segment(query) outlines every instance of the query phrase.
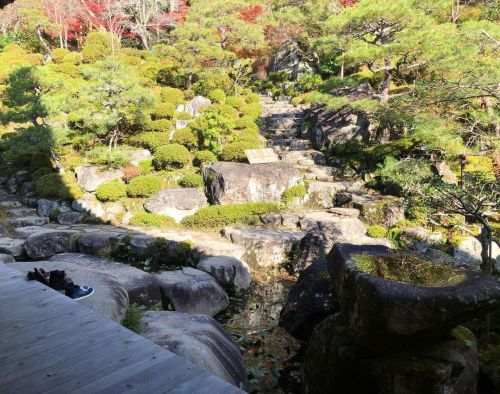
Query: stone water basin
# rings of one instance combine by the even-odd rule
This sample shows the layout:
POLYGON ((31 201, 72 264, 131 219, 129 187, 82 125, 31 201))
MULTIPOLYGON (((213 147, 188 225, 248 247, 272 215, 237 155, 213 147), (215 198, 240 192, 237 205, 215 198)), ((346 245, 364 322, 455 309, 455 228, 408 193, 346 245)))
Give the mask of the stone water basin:
POLYGON ((460 324, 482 316, 500 307, 500 278, 475 271, 455 269, 429 261, 421 260, 410 254, 392 250, 382 246, 344 244, 335 244, 328 256, 328 270, 338 296, 341 301, 350 333, 360 343, 373 351, 386 351, 420 343, 424 339, 429 340, 447 336, 450 330, 460 324))

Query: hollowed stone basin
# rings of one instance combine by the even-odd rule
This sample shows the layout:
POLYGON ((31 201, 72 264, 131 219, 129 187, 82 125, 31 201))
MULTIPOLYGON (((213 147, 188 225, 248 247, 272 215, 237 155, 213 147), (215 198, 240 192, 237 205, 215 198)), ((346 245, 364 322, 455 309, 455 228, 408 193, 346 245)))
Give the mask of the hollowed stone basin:
POLYGON ((341 303, 342 310, 347 319, 350 334, 367 348, 377 351, 386 351, 417 343, 424 338, 442 337, 459 324, 484 315, 500 307, 500 280, 493 276, 476 271, 458 270, 419 259, 409 254, 397 253, 383 246, 340 244, 335 244, 328 256, 328 269, 341 303))

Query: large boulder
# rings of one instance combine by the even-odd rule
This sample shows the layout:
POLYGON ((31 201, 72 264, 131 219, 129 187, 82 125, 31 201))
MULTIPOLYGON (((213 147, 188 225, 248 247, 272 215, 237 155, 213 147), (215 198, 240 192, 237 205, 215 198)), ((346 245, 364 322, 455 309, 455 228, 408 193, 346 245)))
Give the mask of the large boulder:
POLYGON ((357 393, 402 393, 407 394, 452 393, 461 394, 476 393, 477 361, 477 341, 471 332, 461 327, 455 329, 439 342, 427 341, 412 349, 400 349, 393 353, 383 354, 370 352, 356 344, 349 334, 349 330, 336 314, 328 317, 316 327, 310 339, 303 362, 304 380, 304 392, 313 394, 328 393, 344 394, 357 393))
POLYGON ((226 308, 228 304, 228 298, 227 294, 212 276, 203 271, 187 267, 185 267, 179 270, 158 272, 155 276, 160 285, 163 297, 167 299, 177 312, 196 313, 213 316, 226 308))
POLYGON ((25 252, 24 248, 25 242, 24 240, 5 237, 1 237, 0 240, 0 253, 5 254, 11 255, 15 258, 18 258, 24 256, 25 252))
POLYGON ((35 269, 33 268, 42 268, 46 271, 59 270, 64 270, 69 278, 76 284, 82 286, 88 286, 94 288, 94 295, 79 301, 90 308, 118 322, 122 320, 125 312, 129 305, 129 301, 127 292, 114 275, 83 265, 71 264, 64 261, 36 261, 34 262, 20 262, 12 263, 10 266, 22 272, 26 273, 35 269))
POLYGON ((319 232, 309 232, 301 241, 293 259, 296 267, 307 267, 301 273, 297 281, 290 291, 280 314, 279 325, 296 338, 304 341, 308 340, 315 326, 328 316, 338 311, 338 305, 331 281, 328 274, 325 251, 325 240, 319 232))
POLYGON ((302 53, 296 41, 290 39, 284 42, 277 51, 275 51, 269 63, 268 70, 272 72, 285 72, 292 79, 296 79, 298 75, 307 72, 311 72, 313 71, 310 65, 302 59, 301 53, 302 53))
POLYGON ((42 230, 27 236, 24 247, 29 258, 36 259, 44 259, 59 253, 72 252, 77 250, 77 240, 81 233, 79 231, 73 230, 44 229, 42 230))
POLYGON ((179 188, 177 189, 166 189, 162 190, 150 198, 144 205, 145 210, 154 214, 167 215, 173 218, 178 222, 185 217, 194 214, 199 209, 208 205, 206 197, 202 189, 198 188, 179 188))
POLYGON ((336 144, 344 143, 354 139, 365 142, 370 140, 374 132, 373 128, 367 116, 363 111, 347 107, 342 107, 338 109, 329 109, 325 106, 321 105, 316 105, 311 108, 310 113, 311 129, 312 137, 315 148, 320 150, 327 149, 336 144))
POLYGON ((159 312, 149 311, 144 313, 141 322, 141 335, 161 346, 240 388, 245 389, 247 385, 246 370, 238 348, 217 321, 206 315, 175 312, 159 312))
POLYGON ((72 202, 71 208, 75 211, 82 213, 86 213, 92 215, 96 217, 103 217, 106 212, 103 204, 98 201, 95 196, 89 193, 85 193, 83 196, 76 200, 72 202))
POLYGON ((312 207, 317 209, 334 207, 335 199, 335 194, 340 191, 344 188, 337 183, 333 182, 309 182, 307 190, 307 204, 312 207))
POLYGON ((115 234, 108 232, 88 232, 80 236, 77 241, 78 251, 82 253, 89 254, 97 255, 99 254, 104 255, 108 254, 118 245, 119 239, 115 234))
POLYGON ((478 269, 482 262, 482 247, 481 242, 477 239, 473 237, 466 237, 468 238, 460 239, 452 248, 452 256, 456 259, 468 265, 472 269, 478 269))
POLYGON ((454 327, 460 324, 482 316, 500 307, 500 279, 477 271, 459 270, 419 259, 407 254, 393 252, 387 248, 379 246, 364 246, 348 244, 335 244, 328 256, 328 269, 338 296, 346 302, 344 306, 350 333, 354 339, 367 348, 377 351, 385 351, 421 342, 424 339, 441 337, 454 327))
POLYGON ((240 292, 241 290, 245 290, 251 285, 251 272, 249 266, 243 261, 234 257, 226 256, 211 256, 200 261, 196 268, 211 274, 216 279, 219 284, 229 292, 240 292))
POLYGON ((105 182, 122 178, 124 172, 120 169, 113 170, 98 166, 82 166, 76 168, 75 171, 77 179, 77 183, 87 192, 92 192, 96 190, 97 186, 105 182))
POLYGON ((28 180, 29 175, 28 171, 22 170, 16 172, 6 181, 4 186, 7 192, 12 194, 18 192, 20 189, 23 183, 28 180))
POLYGON ((161 295, 160 288, 155 276, 146 272, 122 263, 112 261, 104 258, 77 253, 63 253, 50 258, 49 261, 66 263, 78 266, 87 269, 98 271, 110 276, 114 276, 116 280, 127 292, 130 304, 144 305, 148 307, 161 302, 161 295))
POLYGON ((37 205, 37 211, 40 216, 48 217, 53 211, 60 208, 62 204, 61 201, 56 201, 45 199, 41 198, 43 199, 38 200, 37 205))
POLYGON ((34 216, 18 217, 10 220, 9 222, 11 226, 16 228, 20 227, 43 226, 49 223, 49 218, 47 217, 36 216, 32 215, 34 216))
POLYGON ((245 251, 243 258, 250 266, 255 268, 262 267, 275 267, 284 262, 290 252, 298 241, 302 238, 304 234, 300 232, 286 231, 272 228, 260 227, 227 227, 223 229, 223 235, 233 243, 242 246, 245 251))
POLYGON ((227 162, 220 162, 211 165, 204 168, 203 173, 209 201, 215 204, 225 204, 255 202, 263 201, 274 202, 280 202, 282 193, 288 188, 296 185, 302 179, 297 170, 290 165, 285 163, 271 163, 252 165, 251 164, 227 162))
POLYGON ((128 156, 128 160, 131 165, 134 166, 138 166, 141 162, 152 158, 152 155, 150 151, 146 149, 138 149, 136 150, 132 150, 127 152, 128 156))
POLYGON ((203 109, 209 107, 211 104, 211 100, 202 96, 195 96, 192 100, 188 101, 185 105, 178 106, 177 111, 180 112, 186 112, 195 117, 198 117, 203 109))

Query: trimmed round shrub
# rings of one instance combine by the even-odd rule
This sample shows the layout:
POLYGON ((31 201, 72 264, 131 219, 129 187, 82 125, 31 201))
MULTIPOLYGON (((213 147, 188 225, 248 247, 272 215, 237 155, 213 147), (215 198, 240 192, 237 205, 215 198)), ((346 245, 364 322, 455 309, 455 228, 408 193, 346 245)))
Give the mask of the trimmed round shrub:
POLYGON ((221 115, 227 118, 235 120, 239 118, 239 116, 238 111, 234 108, 228 105, 224 104, 216 104, 211 107, 211 109, 215 110, 220 112, 221 115))
POLYGON ((246 115, 237 119, 235 122, 235 127, 236 129, 255 128, 256 126, 255 119, 250 116, 246 115))
POLYGON ((148 160, 141 161, 138 165, 139 168, 141 172, 141 175, 145 175, 151 173, 154 169, 154 167, 152 163, 152 159, 146 159, 148 160))
POLYGON ((231 96, 229 97, 227 97, 225 103, 227 105, 229 105, 236 109, 240 109, 246 104, 242 97, 231 96))
POLYGON ((162 100, 162 102, 171 103, 175 105, 180 104, 184 102, 184 95, 182 91, 182 90, 176 88, 168 87, 162 87, 160 92, 160 96, 162 100))
POLYGON ((31 179, 35 181, 45 175, 53 173, 53 171, 51 168, 45 167, 41 167, 43 168, 39 168, 31 173, 31 179))
POLYGON ((77 184, 73 173, 68 172, 64 174, 54 173, 48 174, 41 177, 35 183, 37 193, 42 197, 53 198, 64 200, 74 200, 80 198, 83 194, 81 190, 77 184))
POLYGON ((171 119, 174 115, 175 114, 176 108, 175 104, 171 103, 160 102, 162 103, 157 103, 154 107, 153 112, 152 114, 155 119, 171 119))
POLYGON ((146 133, 141 133, 131 138, 131 143, 138 146, 151 150, 153 152, 159 147, 170 143, 169 133, 165 132, 144 132, 146 133))
POLYGON ((130 225, 137 226, 153 228, 158 228, 173 227, 177 226, 175 220, 171 217, 164 215, 159 215, 151 213, 145 212, 137 212, 130 218, 129 223, 130 225))
POLYGON ((384 238, 387 236, 388 232, 387 228, 383 226, 379 225, 372 225, 367 228, 367 233, 366 231, 367 236, 374 238, 384 238))
POLYGON ((250 103, 246 105, 241 108, 241 114, 249 116, 254 119, 258 119, 260 116, 262 112, 262 107, 260 103, 258 102, 253 102, 255 103, 250 103))
POLYGON ((158 120, 153 120, 148 123, 146 127, 148 133, 149 132, 167 132, 172 128, 172 124, 169 120, 165 119, 156 119, 158 120))
POLYGON ((255 143, 249 142, 233 142, 223 147, 222 151, 219 155, 220 160, 226 161, 239 162, 246 162, 247 158, 244 151, 248 149, 254 149, 258 147, 255 143))
POLYGON ((208 97, 212 102, 221 103, 226 99, 226 95, 222 89, 214 89, 208 92, 208 97))
POLYGON ((66 63, 77 65, 80 65, 82 62, 83 61, 82 54, 78 52, 70 52, 64 57, 63 62, 66 63))
POLYGON ((203 150, 195 153, 194 156, 193 164, 198 167, 201 167, 202 165, 212 163, 218 161, 216 155, 212 152, 207 150, 203 150))
POLYGON ((190 156, 189 152, 185 146, 178 144, 167 144, 169 145, 164 145, 157 148, 154 154, 153 163, 156 169, 160 170, 165 169, 170 169, 181 168, 188 164, 190 160, 190 156))
POLYGON ((188 174, 182 177, 178 182, 181 187, 188 188, 203 188, 204 186, 204 181, 202 175, 193 173, 192 174, 188 174))
POLYGON ((240 142, 250 143, 254 145, 254 149, 261 147, 263 145, 258 132, 257 132, 250 130, 243 130, 241 131, 237 131, 232 133, 231 138, 231 143, 235 143, 240 142))
POLYGON ((190 100, 194 98, 196 94, 195 93, 192 89, 188 89, 183 91, 185 100, 190 100))
POLYGON ((259 94, 254 93, 250 93, 244 96, 245 103, 259 103, 260 99, 260 98, 259 94))
POLYGON ((172 142, 178 144, 185 146, 187 149, 191 150, 195 149, 198 145, 198 139, 189 128, 184 128, 176 131, 172 139, 172 142))
POLYGON ((176 114, 176 119, 179 120, 189 120, 193 118, 193 116, 187 112, 185 112, 184 111, 176 114))
POLYGON ((96 191, 96 196, 99 200, 104 202, 109 201, 114 202, 112 201, 117 201, 121 199, 126 197, 126 187, 125 183, 117 180, 107 182, 103 183, 97 186, 96 191))
POLYGON ((65 57, 70 53, 70 51, 64 48, 57 48, 53 50, 52 51, 51 53, 52 61, 57 64, 63 62, 65 57))
POLYGON ((67 75, 68 76, 72 78, 76 78, 80 77, 81 74, 79 69, 76 65, 69 63, 61 63, 56 65, 55 69, 58 73, 67 75))
POLYGON ((128 196, 133 197, 148 197, 160 191, 162 186, 162 180, 160 177, 153 175, 140 175, 130 180, 127 186, 127 192, 128 196))
POLYGON ((121 45, 120 40, 115 34, 103 31, 96 31, 88 34, 86 40, 85 44, 82 50, 82 54, 84 63, 94 63, 105 58, 111 54, 113 49, 119 50, 121 45), (113 46, 111 41, 111 40, 113 40, 113 46))
POLYGON ((286 204, 292 203, 294 199, 299 198, 304 198, 307 192, 307 188, 305 184, 298 184, 300 185, 296 185, 289 188, 284 191, 281 197, 282 202, 286 204))

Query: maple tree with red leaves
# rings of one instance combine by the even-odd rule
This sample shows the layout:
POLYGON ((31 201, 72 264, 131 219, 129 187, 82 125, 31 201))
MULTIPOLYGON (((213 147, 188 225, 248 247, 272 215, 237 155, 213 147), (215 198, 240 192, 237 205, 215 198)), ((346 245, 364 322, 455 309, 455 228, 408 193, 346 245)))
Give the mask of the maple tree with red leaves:
POLYGON ((262 6, 258 5, 251 5, 247 8, 243 9, 239 11, 239 18, 244 21, 248 23, 256 23, 258 17, 259 17, 264 13, 264 9, 262 6))

